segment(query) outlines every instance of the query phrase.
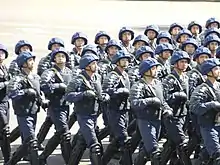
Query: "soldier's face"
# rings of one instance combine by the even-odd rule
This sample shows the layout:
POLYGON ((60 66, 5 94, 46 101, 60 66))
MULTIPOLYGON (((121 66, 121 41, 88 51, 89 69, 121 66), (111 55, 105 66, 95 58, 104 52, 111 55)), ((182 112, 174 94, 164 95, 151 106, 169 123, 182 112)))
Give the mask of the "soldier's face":
POLYGON ((108 38, 105 36, 101 36, 100 38, 99 36, 98 42, 100 45, 104 45, 108 43, 108 38))
POLYGON ((30 52, 30 50, 29 46, 25 46, 27 45, 23 46, 20 48, 20 53, 26 51, 30 52))
POLYGON ((59 44, 53 44, 51 47, 52 52, 53 51, 60 48, 62 46, 59 44))
POLYGON ((165 43, 169 43, 169 40, 166 38, 162 38, 159 40, 159 44, 165 43))
POLYGON ((77 40, 76 38, 75 45, 76 47, 80 47, 79 48, 84 46, 85 44, 85 43, 84 39, 80 38, 78 38, 77 40))
POLYGON ((120 59, 118 63, 119 63, 119 66, 123 68, 127 68, 129 64, 129 60, 127 58, 124 58, 120 59))
POLYGON ((198 64, 202 64, 205 60, 209 59, 209 56, 205 54, 203 54, 199 56, 196 60, 196 61, 198 64))
POLYGON ((187 34, 184 34, 180 36, 179 42, 182 43, 186 41, 189 37, 187 34))
POLYGON ((145 76, 150 77, 156 77, 157 75, 157 66, 152 66, 154 67, 150 67, 152 68, 150 69, 146 72, 144 74, 145 76))
POLYGON ((25 67, 32 71, 34 67, 34 65, 35 59, 33 58, 29 58, 25 64, 24 63, 24 67, 25 67))
POLYGON ((147 33, 147 38, 148 36, 149 40, 152 40, 156 38, 156 35, 155 31, 151 30, 150 29, 147 33))
POLYGON ((218 45, 218 42, 211 42, 209 45, 210 52, 211 51, 215 51, 218 47, 219 43, 218 45))
POLYGON ((149 53, 144 53, 144 55, 143 53, 139 59, 141 61, 145 60, 151 57, 151 54, 149 53))
POLYGON ((139 42, 136 42, 134 46, 136 50, 142 46, 146 46, 145 42, 141 41, 137 41, 139 42))
POLYGON ((194 34, 199 34, 199 26, 197 25, 195 25, 191 27, 191 33, 194 34))
POLYGON ((212 71, 212 76, 217 79, 218 77, 219 79, 220 73, 220 66, 217 66, 213 68, 212 71))
POLYGON ((180 27, 174 27, 171 32, 171 34, 175 36, 179 34, 180 30, 181 30, 180 27))
POLYGON ((90 63, 87 67, 88 71, 89 70, 93 73, 95 73, 97 70, 98 66, 97 65, 97 61, 94 61, 90 63))
POLYGON ((111 58, 112 57, 118 52, 118 48, 116 46, 112 46, 108 48, 108 54, 111 58))
POLYGON ((185 51, 190 55, 192 55, 195 51, 195 46, 191 44, 187 44, 185 47, 185 51))
POLYGON ((122 35, 122 41, 126 42, 131 41, 131 38, 132 36, 130 32, 124 32, 122 35))
POLYGON ((168 60, 169 59, 171 55, 171 51, 167 50, 162 52, 162 57, 164 60, 168 60))
POLYGON ((214 22, 215 23, 211 23, 208 27, 208 29, 213 28, 218 28, 218 23, 214 22))
POLYGON ((5 60, 6 56, 5 52, 1 50, 0 51, 0 63, 4 62, 2 61, 5 60))
POLYGON ((55 59, 54 60, 56 64, 62 64, 66 63, 66 57, 64 53, 58 53, 55 55, 55 59))
POLYGON ((181 71, 186 71, 186 68, 187 70, 189 63, 188 65, 188 60, 184 59, 182 59, 178 61, 175 65, 175 67, 181 71))

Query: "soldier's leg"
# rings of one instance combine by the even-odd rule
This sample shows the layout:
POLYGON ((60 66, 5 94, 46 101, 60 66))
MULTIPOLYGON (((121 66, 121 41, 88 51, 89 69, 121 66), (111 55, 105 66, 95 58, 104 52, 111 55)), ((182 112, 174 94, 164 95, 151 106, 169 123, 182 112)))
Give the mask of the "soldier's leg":
POLYGON ((220 145, 219 140, 220 126, 209 126, 205 127, 200 127, 202 137, 204 142, 204 146, 205 146, 207 150, 209 155, 213 158, 214 158, 214 164, 219 163, 220 155, 220 145))
POLYGON ((159 149, 158 141, 160 133, 160 129, 161 125, 160 121, 150 121, 150 122, 146 120, 142 120, 138 119, 137 121, 141 136, 144 143, 144 147, 146 150, 151 156, 151 160, 152 164, 156 165, 160 165, 160 157, 161 153, 159 149))
POLYGON ((11 143, 18 139, 20 137, 20 133, 19 126, 18 126, 12 130, 10 134, 10 137, 9 138, 11 143))
POLYGON ((47 116, 45 120, 41 126, 41 127, 37 135, 39 149, 42 150, 44 149, 44 145, 43 147, 42 144, 46 137, 50 129, 50 128, 52 125, 53 124, 51 119, 50 118, 50 117, 47 113, 47 116))

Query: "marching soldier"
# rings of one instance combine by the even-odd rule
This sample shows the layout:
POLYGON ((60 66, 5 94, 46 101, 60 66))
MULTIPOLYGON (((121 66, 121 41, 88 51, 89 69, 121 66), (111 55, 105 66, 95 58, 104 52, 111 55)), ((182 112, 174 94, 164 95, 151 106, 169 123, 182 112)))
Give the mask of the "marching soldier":
POLYGON ((149 41, 149 45, 154 51, 156 47, 156 39, 159 33, 159 31, 160 31, 158 26, 156 25, 150 25, 146 27, 144 34, 148 37, 149 41))

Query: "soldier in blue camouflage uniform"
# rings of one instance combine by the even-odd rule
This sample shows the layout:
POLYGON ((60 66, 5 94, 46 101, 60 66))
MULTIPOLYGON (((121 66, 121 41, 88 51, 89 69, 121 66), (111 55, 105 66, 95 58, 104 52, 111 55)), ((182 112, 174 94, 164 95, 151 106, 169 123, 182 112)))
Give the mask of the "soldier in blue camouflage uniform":
MULTIPOLYGON (((67 87, 67 91, 65 99, 69 102, 75 104, 75 110, 77 115, 77 119, 80 127, 80 130, 79 130, 86 142, 87 147, 90 149, 90 158, 92 165, 102 165, 101 161, 102 153, 102 148, 100 144, 95 131, 97 122, 97 118, 100 112, 100 104, 104 99, 106 95, 102 95, 102 92, 100 76, 96 74, 98 57, 90 53, 86 53, 80 60, 80 64, 79 66, 82 71, 77 78, 72 80, 67 87)), ((78 144, 74 147, 69 164, 76 164, 76 159, 80 156, 80 152, 84 152, 83 146, 81 149, 82 144, 78 144)))
POLYGON ((100 31, 96 34, 94 43, 97 44, 97 48, 100 59, 101 61, 101 59, 105 59, 106 58, 106 54, 105 49, 107 45, 107 44, 110 40, 111 39, 109 35, 104 31, 100 31))
POLYGON ((193 21, 191 22, 190 22, 187 28, 192 34, 193 37, 197 42, 200 47, 201 44, 201 37, 200 39, 199 35, 202 31, 202 27, 198 22, 194 21, 193 21))
MULTIPOLYGON (((206 60, 209 58, 211 58, 211 53, 209 49, 205 47, 202 46, 197 49, 193 57, 193 60, 197 63, 196 67, 191 70, 188 75, 189 77, 189 98, 192 94, 192 93, 195 89, 198 86, 204 82, 205 82, 205 79, 201 73, 201 64, 206 60)), ((195 149, 195 153, 194 158, 198 158, 198 154, 200 151, 200 133, 197 121, 194 115, 190 113, 190 117, 192 121, 191 123, 188 123, 191 128, 192 129, 188 129, 189 139, 188 152, 190 156, 195 149)))
POLYGON ((180 30, 176 38, 177 46, 178 44, 178 49, 181 49, 182 45, 188 38, 192 38, 192 36, 191 32, 187 29, 183 29, 181 30, 180 30))
MULTIPOLYGON (((69 60, 69 58, 68 54, 64 48, 60 47, 59 49, 56 49, 52 52, 51 57, 51 62, 55 63, 53 67, 43 72, 42 76, 41 77, 41 87, 46 96, 50 101, 49 107, 48 110, 49 116, 55 126, 56 131, 55 136, 58 140, 60 140, 62 155, 65 162, 66 163, 68 163, 70 155, 71 147, 70 141, 71 139, 71 135, 69 131, 69 127, 67 123, 68 118, 69 114, 69 105, 63 99, 68 84, 72 78, 72 72, 67 66, 66 68, 66 64, 69 60)), ((45 147, 45 148, 40 157, 42 161, 46 161, 46 159, 51 153, 57 145, 54 141, 50 139, 45 147)))
POLYGON ((172 56, 170 60, 171 66, 172 64, 174 68, 171 73, 163 80, 164 96, 166 101, 173 110, 173 117, 163 119, 166 130, 168 141, 164 144, 164 148, 162 152, 162 159, 161 164, 166 164, 170 157, 173 159, 175 158, 170 156, 173 154, 171 153, 178 150, 178 154, 182 163, 187 165, 191 165, 191 161, 187 152, 187 144, 188 142, 184 133, 183 128, 188 111, 186 107, 188 98, 188 78, 185 72, 190 62, 190 57, 186 52, 182 51, 175 51, 172 56))
POLYGON ((148 38, 144 35, 139 35, 135 37, 132 45, 133 46, 135 50, 134 51, 134 55, 137 50, 138 49, 142 46, 149 46, 149 42, 148 38))
MULTIPOLYGON (((19 40, 15 46, 15 54, 18 55, 22 52, 27 51, 28 51, 32 52, 33 50, 32 46, 28 41, 24 40, 20 40, 20 42, 19 40)), ((20 74, 20 70, 17 65, 16 60, 16 59, 12 61, 9 66, 9 72, 11 77, 18 75, 19 72, 20 74)))
POLYGON ((202 74, 207 76, 207 80, 196 88, 192 94, 190 101, 190 110, 191 110, 194 115, 195 113, 200 129, 200 130, 204 144, 209 154, 213 160, 211 164, 215 165, 219 165, 220 163, 220 145, 219 141, 220 125, 219 127, 220 119, 220 86, 219 82, 216 81, 220 75, 220 64, 219 60, 212 58, 211 58, 202 63, 201 68, 201 72, 202 74))
POLYGON ((167 32, 166 32, 163 31, 159 33, 157 37, 156 42, 157 45, 163 43, 168 43, 172 44, 172 42, 171 35, 167 32))
POLYGON ((156 47, 156 40, 160 30, 159 31, 159 27, 156 25, 150 25, 146 27, 144 33, 148 38, 149 40, 149 45, 154 51, 156 47))
POLYGON ((196 62, 193 61, 193 56, 195 52, 198 47, 198 45, 197 41, 193 38, 188 38, 184 43, 183 41, 181 48, 182 50, 187 52, 189 55, 191 59, 190 67, 191 66, 193 69, 196 65, 196 62))
POLYGON ((21 52, 17 58, 17 64, 20 69, 21 67, 21 72, 10 81, 8 87, 8 96, 12 99, 12 103, 15 115, 17 116, 17 120, 21 134, 22 141, 22 145, 15 151, 12 157, 7 163, 7 165, 15 165, 27 152, 29 155, 31 165, 39 165, 38 149, 37 140, 35 136, 35 132, 37 117, 37 113, 39 112, 40 108, 43 104, 43 100, 40 94, 40 77, 32 72, 33 70, 35 57, 30 52, 24 51, 26 52, 21 52))
POLYGON ((160 165, 160 151, 158 143, 159 133, 160 135, 161 121, 161 117, 163 113, 167 117, 172 114, 172 110, 165 101, 163 96, 163 92, 162 83, 156 79, 157 73, 157 66, 160 65, 157 60, 152 58, 149 58, 143 61, 142 61, 139 68, 139 72, 142 78, 132 86, 130 99, 131 101, 131 105, 137 118, 137 123, 144 145, 147 155, 150 155, 151 159, 151 163, 155 165, 160 165))
POLYGON ((70 51, 70 56, 71 58, 74 57, 74 62, 75 60, 74 66, 78 66, 79 65, 79 61, 81 57, 82 53, 82 51, 85 45, 87 45, 88 42, 87 35, 81 32, 77 32, 75 33, 74 33, 71 39, 71 44, 74 45, 74 46, 71 52, 70 51))
POLYGON ((220 59, 220 45, 216 50, 216 58, 220 59))
POLYGON ((183 28, 180 24, 176 23, 174 23, 170 25, 168 32, 170 33, 172 42, 170 43, 173 45, 174 49, 178 49, 178 45, 176 41, 178 41, 176 39, 179 33, 183 28))
POLYGON ((52 51, 61 47, 64 47, 64 43, 62 39, 58 38, 53 38, 49 41, 48 46, 48 50, 51 51, 48 55, 40 59, 40 60, 38 64, 37 72, 40 77, 44 71, 52 67, 51 60, 51 55, 52 51))
POLYGON ((216 55, 216 50, 220 44, 220 38, 216 35, 210 35, 206 37, 204 41, 204 46, 208 48, 209 48, 209 49, 211 52, 212 57, 215 57, 216 55))
POLYGON ((156 57, 157 61, 161 64, 158 67, 158 75, 157 75, 160 80, 164 79, 169 73, 170 75, 171 69, 170 65, 169 60, 173 53, 173 46, 171 44, 167 43, 165 43, 157 45, 155 52, 155 54, 159 55, 156 57))
POLYGON ((8 100, 9 100, 8 96, 6 94, 6 88, 9 82, 9 75, 8 70, 5 65, 4 62, 4 60, 8 57, 8 53, 7 49, 4 45, 0 44, 0 97, 0 129, 1 127, 0 138, 1 149, 4 159, 4 163, 6 163, 10 158, 11 147, 10 146, 10 142, 9 135, 10 137, 9 118, 9 104, 8 100))
MULTIPOLYGON (((114 153, 118 151, 118 149, 123 152, 125 149, 126 151, 125 147, 129 140, 128 139, 127 127, 128 121, 128 112, 130 108, 130 104, 128 100, 129 94, 130 84, 129 80, 128 75, 125 71, 129 64, 129 60, 131 59, 130 54, 122 50, 120 52, 119 50, 112 60, 112 63, 117 65, 114 70, 109 73, 104 80, 103 85, 103 92, 108 93, 110 97, 110 100, 108 108, 108 120, 112 122, 108 123, 110 124, 110 129, 114 136, 114 138, 108 146, 103 156, 103 163, 104 165, 108 163, 111 159, 114 154, 114 153)), ((125 160, 131 161, 131 155, 128 155, 128 156, 125 160)), ((124 163, 126 162, 121 162, 124 163)))
MULTIPOLYGON (((48 46, 48 50, 51 51, 48 55, 40 59, 37 70, 38 75, 41 76, 44 71, 52 67, 51 59, 51 55, 52 51, 53 51, 60 48, 60 47, 64 47, 64 41, 59 38, 53 38, 49 41, 48 46)), ((44 145, 43 147, 42 143, 45 139, 47 134, 48 134, 49 130, 53 123, 47 111, 47 116, 45 120, 41 126, 41 127, 37 135, 38 142, 39 148, 39 150, 43 150, 44 149, 44 145)))

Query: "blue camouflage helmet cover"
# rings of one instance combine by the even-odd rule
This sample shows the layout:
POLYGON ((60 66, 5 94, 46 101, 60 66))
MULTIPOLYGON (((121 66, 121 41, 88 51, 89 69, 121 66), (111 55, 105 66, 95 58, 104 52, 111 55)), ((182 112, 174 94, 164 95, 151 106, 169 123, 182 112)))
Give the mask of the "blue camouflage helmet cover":
POLYGON ((146 36, 147 34, 147 32, 150 31, 150 30, 155 32, 156 34, 156 38, 159 33, 159 31, 160 31, 158 26, 156 25, 150 25, 146 27, 144 33, 146 36))
POLYGON ((201 64, 201 72, 203 75, 207 75, 214 67, 219 66, 220 66, 220 62, 219 59, 213 58, 209 58, 211 59, 208 59, 201 64))
POLYGON ((58 49, 54 49, 56 50, 52 51, 51 56, 51 62, 56 62, 54 60, 56 55, 59 53, 63 53, 66 57, 66 62, 69 62, 69 55, 66 50, 65 48, 61 47, 58 49))
POLYGON ((19 40, 15 46, 15 54, 18 55, 19 55, 21 47, 26 46, 28 46, 31 52, 33 51, 33 48, 31 44, 26 40, 19 40))
POLYGON ((136 36, 133 42, 132 46, 134 46, 137 42, 141 41, 145 43, 146 46, 149 46, 149 39, 144 35, 140 35, 136 36))
POLYGON ((189 39, 190 38, 192 37, 192 33, 187 29, 182 29, 177 36, 176 41, 179 42, 180 37, 183 35, 188 35, 189 39))
POLYGON ((97 56, 91 53, 86 53, 80 60, 79 65, 79 69, 85 69, 88 65, 94 61, 98 61, 99 60, 97 56))
POLYGON ((182 45, 181 49, 184 50, 184 49, 186 46, 186 45, 190 44, 194 46, 196 50, 198 47, 198 42, 193 38, 188 38, 187 40, 182 43, 182 45))
POLYGON ((182 25, 181 25, 177 23, 174 23, 170 25, 168 32, 171 34, 171 33, 173 29, 173 28, 178 27, 182 30, 183 29, 182 25))
POLYGON ((4 51, 5 53, 5 60, 8 56, 8 52, 6 46, 2 44, 0 44, 0 50, 4 51))
POLYGON ((22 67, 24 63, 26 63, 28 59, 33 58, 34 60, 36 56, 34 56, 31 52, 25 51, 23 53, 22 51, 19 55, 19 57, 18 55, 16 61, 19 68, 21 68, 22 67))
POLYGON ((209 26, 213 23, 217 23, 218 24, 218 28, 220 28, 220 24, 218 19, 213 17, 209 18, 206 22, 205 28, 206 26, 207 30, 209 26))
POLYGON ((88 38, 87 35, 82 32, 77 32, 75 33, 74 33, 71 39, 71 44, 73 44, 74 46, 75 41, 80 38, 82 38, 84 41, 86 46, 88 42, 88 38))
POLYGON ((137 50, 135 54, 136 59, 137 59, 138 61, 142 54, 143 55, 145 53, 149 53, 151 56, 151 58, 154 58, 154 52, 151 47, 147 46, 142 46, 138 49, 137 50))
POLYGON ((143 76, 145 72, 146 72, 153 67, 156 66, 160 65, 158 61, 156 59, 152 58, 148 58, 148 59, 142 61, 139 67, 139 73, 142 77, 143 76))
POLYGON ((201 46, 198 48, 197 48, 193 56, 193 60, 195 61, 200 55, 205 54, 209 56, 210 59, 211 57, 211 52, 207 47, 201 46))
POLYGON ((174 51, 173 55, 171 56, 170 63, 171 65, 175 65, 178 61, 184 59, 188 60, 188 63, 190 63, 190 57, 187 52, 180 50, 178 51, 174 51))
POLYGON ((172 45, 169 43, 164 43, 157 45, 157 46, 155 50, 155 54, 159 54, 158 55, 165 51, 170 51, 171 52, 171 56, 172 54, 174 49, 172 45))
POLYGON ((191 28, 196 25, 197 26, 199 27, 199 35, 202 31, 202 27, 198 22, 194 21, 190 22, 187 28, 187 29, 191 31, 191 28))
POLYGON ((100 31, 96 34, 95 38, 95 42, 94 40, 95 44, 98 44, 98 41, 100 37, 105 36, 108 38, 108 41, 111 39, 109 35, 104 31, 100 31))
POLYGON ((64 41, 61 39, 57 37, 54 37, 53 39, 52 37, 48 44, 48 50, 51 50, 53 44, 58 44, 62 47, 64 47, 64 41))
POLYGON ((108 48, 112 46, 114 46, 118 48, 118 50, 121 50, 122 49, 120 45, 117 41, 112 39, 112 40, 109 41, 106 46, 105 51, 107 53, 108 48))
POLYGON ((167 32, 161 31, 158 35, 157 37, 156 44, 159 44, 159 40, 162 38, 164 38, 168 39, 170 44, 171 44, 171 35, 167 32))
POLYGON ((210 29, 206 29, 204 33, 204 36, 205 38, 211 34, 216 34, 219 38, 220 36, 220 30, 217 28, 208 28, 210 29))
POLYGON ((127 27, 122 27, 119 32, 118 36, 119 40, 122 40, 122 34, 126 32, 130 32, 131 34, 131 41, 134 37, 134 32, 131 28, 127 27))
POLYGON ((113 63, 111 64, 116 64, 120 59, 125 58, 129 59, 130 60, 131 58, 130 54, 126 52, 123 50, 119 50, 113 57, 111 62, 113 63))
POLYGON ((81 56, 82 56, 88 52, 90 52, 97 56, 98 54, 98 52, 97 45, 89 44, 85 46, 82 51, 81 56))
POLYGON ((208 46, 211 42, 217 42, 219 46, 220 44, 220 38, 218 36, 214 35, 210 35, 206 37, 204 41, 204 46, 208 46))

